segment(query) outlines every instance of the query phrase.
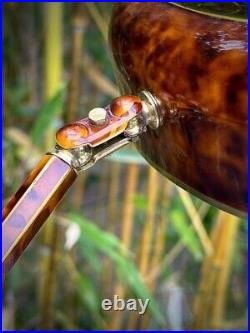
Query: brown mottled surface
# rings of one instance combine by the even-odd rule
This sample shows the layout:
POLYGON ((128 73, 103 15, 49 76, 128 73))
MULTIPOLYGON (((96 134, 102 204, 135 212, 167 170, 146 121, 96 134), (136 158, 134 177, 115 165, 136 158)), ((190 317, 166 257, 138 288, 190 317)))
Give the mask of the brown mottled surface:
POLYGON ((248 99, 247 92, 248 49, 247 38, 247 23, 217 18, 193 12, 165 3, 123 3, 115 5, 110 34, 111 46, 117 68, 117 77, 126 92, 135 93, 143 89, 149 90, 161 100, 162 106, 163 125, 157 131, 149 131, 141 137, 138 147, 141 152, 151 164, 178 184, 215 205, 236 214, 243 214, 247 212, 247 198, 248 194, 247 177, 247 123, 248 119, 247 108, 248 99))
POLYGON ((4 216, 2 226, 2 254, 3 274, 5 275, 11 268, 40 228, 43 223, 52 212, 76 177, 75 172, 65 162, 54 156, 46 155, 38 164, 27 178, 10 202, 4 209, 4 216))

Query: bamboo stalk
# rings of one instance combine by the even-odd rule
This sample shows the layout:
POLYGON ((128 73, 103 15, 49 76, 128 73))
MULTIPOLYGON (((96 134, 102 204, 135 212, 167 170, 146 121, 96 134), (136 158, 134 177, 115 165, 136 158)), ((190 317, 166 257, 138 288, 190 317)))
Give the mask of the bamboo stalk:
MULTIPOLYGON (((72 20, 72 24, 73 32, 72 39, 71 62, 71 70, 68 91, 68 98, 67 121, 69 123, 75 121, 77 117, 77 113, 79 104, 80 86, 80 76, 82 64, 82 60, 84 59, 85 55, 83 51, 84 37, 88 21, 86 14, 86 10, 83 3, 75 3, 74 6, 74 10, 72 20)), ((86 177, 87 175, 83 174, 78 177, 79 178, 74 190, 72 204, 74 208, 78 211, 81 209, 84 193, 84 189, 86 177)))
POLYGON ((44 5, 45 7, 45 27, 44 25, 45 33, 45 61, 44 66, 45 74, 44 91, 45 99, 48 99, 52 97, 57 93, 59 84, 61 83, 62 77, 63 60, 62 57, 62 12, 63 8, 61 3, 48 3, 44 5))
POLYGON ((216 220, 213 228, 211 232, 211 239, 214 245, 214 252, 213 256, 209 256, 204 260, 201 271, 201 277, 200 284, 197 295, 194 300, 194 327, 202 327, 206 326, 207 316, 209 311, 209 307, 212 301, 211 299, 212 293, 213 281, 215 281, 216 269, 216 261, 215 257, 218 255, 219 249, 224 243, 220 241, 223 234, 223 228, 220 212, 216 220))
MULTIPOLYGON (((119 89, 117 89, 116 85, 106 77, 101 72, 91 61, 89 58, 85 57, 85 58, 82 64, 82 68, 84 72, 88 77, 93 84, 99 89, 112 98, 114 98, 120 95, 119 89)), ((92 18, 106 43, 108 40, 108 23, 106 19, 101 14, 96 3, 89 3, 85 3, 85 4, 92 18)))
MULTIPOLYGON (((185 247, 185 244, 183 244, 182 240, 179 240, 173 247, 165 256, 162 260, 157 266, 152 268, 151 272, 147 275, 146 282, 148 283, 159 276, 162 267, 168 266, 172 264, 172 263, 185 247)), ((207 212, 210 206, 206 204, 207 205, 202 204, 199 208, 198 212, 200 216, 200 217, 202 221, 207 212)), ((190 227, 188 227, 193 229, 193 225, 190 225, 190 227)))
MULTIPOLYGON (((75 287, 79 282, 77 282, 81 279, 81 275, 79 271, 77 269, 74 262, 70 256, 66 254, 64 258, 65 266, 68 274, 71 279, 75 287)), ((105 322, 99 318, 98 319, 98 326, 99 326, 103 327, 105 324, 105 322)), ((71 330, 77 330, 78 326, 71 322, 70 321, 71 326, 73 326, 71 330)))
POLYGON ((72 194, 72 206, 74 210, 80 212, 80 211, 82 208, 85 196, 85 191, 86 175, 84 174, 80 174, 74 187, 74 190, 72 194))
MULTIPOLYGON (((119 177, 120 173, 120 163, 118 162, 111 162, 110 171, 111 176, 110 181, 109 192, 108 207, 107 224, 106 231, 111 232, 109 233, 114 233, 115 222, 117 221, 118 213, 118 203, 119 185, 120 181, 119 177)), ((112 287, 113 269, 112 262, 107 257, 104 263, 104 265, 105 269, 103 270, 107 273, 104 275, 103 285, 104 285, 107 292, 110 293, 112 292, 112 287)))
POLYGON ((122 228, 121 235, 121 239, 125 247, 129 249, 131 244, 131 238, 132 234, 133 222, 134 211, 135 209, 133 200, 136 192, 136 188, 138 181, 138 177, 139 169, 137 165, 135 164, 130 164, 128 167, 128 173, 126 186, 125 191, 125 198, 123 211, 122 228))
POLYGON ((232 261, 233 249, 236 239, 237 231, 239 224, 239 220, 237 217, 224 213, 223 214, 223 223, 226 227, 227 233, 226 231, 224 246, 222 250, 220 261, 220 266, 221 264, 220 270, 218 273, 217 281, 215 285, 215 293, 216 297, 213 303, 211 317, 211 325, 212 329, 220 329, 222 323, 224 319, 225 308, 226 298, 226 293, 228 285, 230 275, 231 265, 232 261))
POLYGON ((67 122, 69 123, 75 120, 79 102, 79 93, 80 89, 79 89, 81 66, 82 59, 83 57, 82 46, 84 38, 84 35, 87 23, 86 15, 84 15, 84 9, 82 3, 76 3, 74 7, 74 13, 72 21, 73 34, 72 37, 71 65, 71 70, 68 91, 68 99, 67 122))
POLYGON ((118 213, 117 209, 118 209, 117 201, 118 199, 119 189, 120 177, 119 179, 120 171, 120 163, 118 162, 111 162, 110 172, 111 174, 110 184, 109 191, 108 215, 107 227, 107 231, 112 232, 110 233, 114 232, 114 228, 118 213))
POLYGON ((55 312, 54 306, 56 290, 56 272, 58 256, 58 235, 57 226, 54 220, 52 220, 51 226, 49 230, 49 235, 47 232, 43 245, 45 250, 46 247, 50 250, 43 253, 42 270, 40 290, 41 303, 40 304, 40 328, 44 330, 48 330, 53 328, 54 324, 54 320, 55 312))
POLYGON ((237 233, 239 222, 238 218, 223 212, 219 212, 218 217, 211 233, 211 238, 214 248, 214 253, 205 259, 202 266, 199 289, 193 303, 194 319, 193 327, 199 329, 220 327, 223 320, 225 305, 226 292, 232 259, 232 249, 234 245, 237 233))
MULTIPOLYGON (((71 61, 70 78, 68 88, 67 113, 66 116, 68 124, 76 120, 79 103, 80 88, 80 84, 81 62, 84 57, 83 46, 86 28, 88 23, 84 8, 84 3, 76 3, 73 5, 72 28, 73 31, 72 36, 71 61)), ((76 313, 74 308, 75 298, 74 282, 69 278, 66 282, 64 290, 65 296, 65 305, 64 303, 65 312, 73 325, 76 319, 75 316, 76 313)), ((72 194, 72 207, 74 211, 80 212, 83 203, 84 195, 84 189, 86 177, 85 173, 78 176, 78 180, 72 194)), ((68 255, 74 263, 77 253, 75 247, 69 250, 68 255)))
MULTIPOLYGON (((146 222, 143 228, 141 240, 138 252, 139 256, 138 261, 139 272, 144 279, 149 269, 150 256, 151 254, 152 242, 152 237, 154 229, 155 212, 155 208, 157 204, 158 188, 158 172, 153 168, 149 166, 148 173, 149 171, 148 186, 147 201, 146 222)), ((128 325, 128 330, 135 329, 138 317, 134 312, 129 318, 128 325)))
POLYGON ((28 3, 23 3, 18 10, 20 14, 16 18, 15 24, 17 28, 18 37, 21 50, 20 54, 22 59, 21 58, 20 75, 23 80, 24 78, 24 82, 28 83, 29 87, 32 88, 30 92, 30 102, 37 105, 38 101, 38 60, 38 48, 36 28, 34 10, 34 4, 28 3))
POLYGON ((95 22, 105 41, 107 42, 108 38, 108 25, 107 23, 101 14, 98 8, 97 7, 96 3, 92 2, 86 2, 86 5, 88 9, 91 16, 95 22))
POLYGON ((106 194, 107 180, 108 167, 108 163, 107 161, 103 161, 104 165, 100 176, 98 188, 97 193, 96 203, 95 212, 95 221, 99 222, 101 221, 103 216, 102 211, 105 206, 104 199, 105 197, 106 199, 105 192, 106 194))
MULTIPOLYGON (((45 100, 49 99, 55 95, 60 87, 62 76, 63 49, 62 44, 62 29, 63 7, 62 3, 48 3, 44 5, 45 12, 44 15, 45 43, 44 82, 44 92, 45 100)), ((54 218, 50 218, 47 222, 44 229, 43 252, 43 256, 41 262, 40 284, 39 288, 40 317, 40 328, 45 330, 54 328, 54 311, 56 270, 58 255, 58 246, 57 242, 58 238, 56 224, 54 218)), ((49 128, 46 134, 46 147, 50 149, 53 143, 53 129, 49 128)))
MULTIPOLYGON (((151 269, 158 266, 161 262, 163 252, 164 252, 166 232, 167 221, 166 214, 166 209, 168 208, 170 200, 171 183, 166 179, 162 179, 162 190, 160 204, 160 213, 159 220, 156 226, 156 233, 154 243, 154 247, 152 253, 152 257, 150 265, 151 269)), ((140 322, 140 330, 146 330, 149 328, 150 316, 151 315, 146 311, 140 322)), ((150 281, 147 285, 153 295, 155 290, 157 279, 156 275, 155 278, 150 281)))
MULTIPOLYGON (((125 247, 129 249, 131 244, 132 232, 133 225, 134 207, 133 199, 135 195, 138 179, 138 174, 139 170, 138 166, 134 164, 131 164, 128 166, 124 202, 122 214, 121 233, 121 240, 125 247)), ((122 318, 122 313, 118 313, 117 311, 112 313, 111 322, 108 328, 111 330, 115 330, 119 328, 121 324, 122 318)), ((114 295, 118 295, 119 297, 123 298, 125 294, 125 290, 122 284, 118 283, 114 289, 114 295)))
MULTIPOLYGON (((62 43, 63 29, 62 14, 63 16, 63 7, 62 3, 47 3, 43 5, 45 10, 44 15, 45 43, 44 66, 44 96, 46 101, 53 97, 58 91, 62 82, 63 58, 63 47, 62 43)), ((54 142, 54 128, 49 128, 46 134, 46 144, 49 149, 53 146, 54 142)))
POLYGON ((104 75, 90 59, 86 56, 85 56, 83 61, 82 64, 82 69, 84 73, 88 78, 90 80, 92 84, 96 86, 96 88, 100 90, 107 95, 112 98, 115 98, 120 95, 120 93, 118 89, 114 83, 104 75))
MULTIPOLYGON (((159 221, 156 226, 156 233, 153 252, 151 262, 151 267, 155 267, 160 261, 164 248, 165 242, 165 238, 166 234, 165 234, 167 223, 166 214, 166 210, 168 207, 170 202, 169 201, 170 192, 172 187, 170 182, 166 179, 162 179, 161 181, 162 185, 162 190, 160 204, 160 212, 159 221)), ((152 283, 154 283, 153 280, 152 283)))
POLYGON ((211 255, 213 250, 213 247, 210 240, 208 235, 203 225, 200 217, 191 199, 189 193, 179 187, 177 187, 180 197, 184 205, 196 232, 200 239, 200 241, 206 254, 207 255, 211 255))
POLYGON ((139 270, 143 277, 147 273, 149 262, 150 254, 152 243, 151 244, 153 231, 155 215, 155 208, 157 203, 158 187, 158 172, 154 168, 150 167, 149 168, 148 193, 147 196, 148 200, 147 203, 148 203, 146 215, 146 222, 143 229, 141 240, 141 245, 139 251, 139 270))

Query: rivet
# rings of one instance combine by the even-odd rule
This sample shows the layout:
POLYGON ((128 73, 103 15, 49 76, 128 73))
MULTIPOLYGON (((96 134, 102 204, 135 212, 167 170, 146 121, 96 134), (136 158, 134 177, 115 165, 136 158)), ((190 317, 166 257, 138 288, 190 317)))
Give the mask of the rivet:
POLYGON ((107 122, 107 111, 103 108, 95 108, 91 110, 88 115, 88 118, 91 124, 97 126, 102 126, 106 124, 107 122))

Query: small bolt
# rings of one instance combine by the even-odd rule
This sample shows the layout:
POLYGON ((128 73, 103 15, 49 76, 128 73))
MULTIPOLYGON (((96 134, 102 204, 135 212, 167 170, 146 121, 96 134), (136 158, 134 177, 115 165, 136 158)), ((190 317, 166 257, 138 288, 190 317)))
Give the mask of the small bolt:
POLYGON ((95 108, 91 110, 88 115, 88 118, 91 124, 97 126, 102 126, 106 124, 107 122, 107 111, 103 108, 95 108))

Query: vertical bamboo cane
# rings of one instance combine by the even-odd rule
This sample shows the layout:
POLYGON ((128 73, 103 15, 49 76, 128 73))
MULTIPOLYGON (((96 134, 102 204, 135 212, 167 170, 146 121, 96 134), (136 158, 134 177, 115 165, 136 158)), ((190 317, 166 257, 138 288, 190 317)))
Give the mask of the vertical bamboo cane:
MULTIPOLYGON (((108 207, 107 222, 106 231, 111 232, 109 233, 114 233, 114 228, 116 220, 118 216, 118 202, 117 204, 118 199, 119 185, 120 163, 115 161, 116 162, 111 162, 110 171, 110 176, 111 174, 110 181, 109 192, 108 207)), ((112 284, 113 272, 112 267, 113 269, 112 263, 109 258, 105 258, 104 267, 104 271, 107 273, 104 275, 103 284, 108 294, 112 292, 112 284)))
MULTIPOLYGON (((80 75, 82 68, 82 62, 84 58, 83 46, 85 30, 88 23, 83 3, 75 3, 74 6, 74 11, 72 21, 73 34, 72 37, 71 65, 70 77, 68 90, 67 121, 69 123, 75 121, 77 117, 77 112, 79 103, 80 85, 80 75)), ((81 174, 79 178, 74 190, 72 203, 74 208, 78 211, 80 210, 83 201, 85 180, 86 179, 85 174, 81 174)))
MULTIPOLYGON (((171 189, 171 183, 166 179, 162 179, 162 183, 163 187, 162 190, 160 204, 160 212, 159 221, 156 226, 156 230, 154 243, 154 247, 152 253, 152 257, 150 265, 151 269, 153 269, 159 265, 160 265, 165 244, 166 231, 167 221, 166 214, 166 210, 169 205, 169 197, 171 189)), ((140 329, 145 330, 149 329, 150 315, 146 311, 140 323, 140 329)), ((147 284, 153 295, 156 286, 157 276, 156 276, 147 284)))
POLYGON ((130 164, 128 167, 128 173, 125 191, 125 199, 123 210, 122 228, 121 233, 121 239, 123 243, 126 248, 130 248, 132 232, 134 211, 135 209, 133 200, 136 192, 136 189, 138 181, 138 177, 139 169, 137 165, 135 164, 130 164))
POLYGON ((223 320, 224 309, 225 305, 226 289, 228 282, 232 256, 232 249, 236 238, 239 222, 237 218, 224 212, 220 212, 214 226, 211 234, 211 238, 214 248, 214 253, 205 259, 202 266, 201 277, 199 289, 194 301, 194 323, 193 325, 195 329, 218 328, 223 320))
POLYGON ((84 35, 87 22, 87 18, 84 14, 83 5, 82 3, 75 3, 74 6, 74 12, 72 20, 72 26, 73 30, 72 39, 71 64, 71 68, 69 84, 68 91, 68 99, 67 122, 72 122, 76 120, 76 116, 79 103, 80 81, 80 76, 83 58, 84 55, 82 51, 82 47, 84 39, 84 35))
MULTIPOLYGON (((76 121, 79 102, 80 86, 80 76, 82 64, 82 60, 84 56, 83 49, 84 35, 87 23, 87 19, 84 10, 84 4, 80 3, 73 4, 72 27, 72 35, 71 60, 70 78, 68 88, 67 111, 66 115, 67 123, 76 121)), ((70 279, 65 282, 64 295, 65 293, 65 299, 64 310, 70 320, 70 322, 74 324, 75 320, 75 315, 76 313, 74 308, 75 302, 75 294, 74 281, 70 279)), ((84 188, 86 176, 85 174, 78 175, 78 180, 72 194, 72 207, 74 210, 79 212, 82 207, 84 192, 84 188)), ((74 247, 68 251, 68 260, 75 262, 76 258, 76 248, 74 247)))
POLYGON ((237 217, 224 213, 223 214, 223 221, 224 227, 226 224, 225 239, 224 246, 221 251, 220 263, 221 265, 220 269, 218 273, 217 281, 215 285, 215 297, 213 305, 211 311, 211 329, 222 329, 221 325, 223 321, 224 317, 226 297, 226 293, 229 280, 232 261, 233 249, 236 240, 238 225, 239 227, 239 220, 237 217))
POLYGON ((120 163, 115 161, 116 162, 110 162, 112 163, 110 168, 111 172, 110 186, 109 191, 109 197, 108 212, 107 231, 112 232, 114 232, 114 228, 117 217, 117 211, 118 207, 117 203, 119 187, 119 185, 120 163))
MULTIPOLYGON (((51 98, 57 93, 62 82, 63 55, 63 47, 62 43, 63 31, 62 21, 63 9, 63 4, 58 2, 59 3, 48 3, 44 5, 45 9, 44 17, 45 41, 44 68, 44 94, 45 100, 49 100, 51 98)), ((47 134, 47 145, 49 146, 53 145, 54 141, 54 133, 52 128, 47 134)))
POLYGON ((218 247, 220 244, 220 236, 222 233, 222 225, 219 214, 214 224, 213 228, 211 232, 211 238, 212 244, 216 245, 216 249, 214 248, 213 254, 205 258, 202 265, 201 272, 201 276, 199 288, 194 300, 193 310, 194 314, 194 325, 193 323, 194 328, 203 327, 206 325, 206 316, 208 312, 210 300, 208 296, 212 294, 212 282, 214 279, 215 273, 215 269, 210 270, 213 264, 214 258, 218 251, 218 247))
POLYGON ((150 254, 152 243, 152 237, 154 224, 156 204, 157 204, 158 184, 158 172, 150 166, 149 171, 148 194, 148 205, 146 215, 146 222, 142 234, 142 239, 141 246, 139 250, 139 269, 142 276, 146 274, 148 269, 150 254))
MULTIPOLYGON (((140 273, 143 278, 147 274, 149 265, 151 252, 152 242, 153 228, 154 230, 155 209, 157 204, 158 188, 158 172, 154 168, 150 167, 149 168, 148 192, 147 197, 148 198, 147 205, 148 203, 146 214, 146 222, 143 229, 142 234, 139 250, 138 252, 139 256, 138 264, 140 273)), ((136 323, 138 318, 136 314, 132 313, 129 319, 128 326, 128 330, 136 329, 136 323)))
POLYGON ((105 41, 107 42, 108 36, 108 25, 105 19, 101 14, 98 8, 96 3, 92 2, 86 2, 86 5, 88 9, 90 14, 95 22, 105 41))
POLYGON ((188 192, 184 190, 179 187, 177 187, 179 194, 183 204, 186 209, 187 213, 189 216, 195 230, 200 239, 200 241, 206 254, 207 255, 211 255, 213 250, 213 249, 212 245, 205 228, 202 223, 202 221, 198 212, 195 207, 191 198, 188 192))
POLYGON ((32 88, 30 94, 29 98, 30 102, 37 105, 38 101, 38 53, 38 43, 36 29, 34 10, 35 10, 35 4, 28 3, 24 3, 18 8, 19 14, 16 18, 16 22, 15 22, 18 34, 18 37, 21 49, 21 60, 22 66, 20 66, 20 75, 28 84, 32 88))
MULTIPOLYGON (((133 198, 136 192, 138 173, 139 169, 137 165, 131 163, 128 167, 128 171, 125 192, 124 204, 123 208, 122 219, 121 240, 125 247, 129 249, 132 235, 133 222, 134 208, 133 198)), ((111 321, 109 328, 111 330, 115 330, 119 328, 121 324, 122 318, 122 313, 120 313, 116 312, 112 312, 112 316, 111 321)), ((114 289, 114 295, 117 295, 122 298, 125 294, 125 290, 122 284, 118 283, 114 289)))
POLYGON ((104 200, 106 198, 105 193, 106 193, 107 181, 108 167, 108 163, 107 161, 103 161, 103 166, 99 181, 96 199, 95 216, 95 221, 98 222, 102 220, 101 217, 102 219, 103 214, 100 213, 102 213, 102 209, 105 207, 104 200))
MULTIPOLYGON (((56 94, 60 86, 62 78, 62 64, 63 60, 62 37, 62 24, 63 4, 58 2, 59 3, 49 3, 45 4, 44 26, 45 30, 45 58, 44 69, 45 73, 44 92, 45 100, 48 100, 56 94)), ((56 226, 54 219, 52 217, 46 224, 44 231, 44 239, 43 244, 46 251, 43 251, 43 257, 41 262, 40 287, 40 296, 41 320, 40 327, 43 329, 53 329, 54 313, 55 279, 55 272, 57 260, 57 242, 58 238, 56 226)), ((46 146, 50 149, 53 145, 53 129, 49 128, 46 137, 46 146)))

